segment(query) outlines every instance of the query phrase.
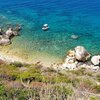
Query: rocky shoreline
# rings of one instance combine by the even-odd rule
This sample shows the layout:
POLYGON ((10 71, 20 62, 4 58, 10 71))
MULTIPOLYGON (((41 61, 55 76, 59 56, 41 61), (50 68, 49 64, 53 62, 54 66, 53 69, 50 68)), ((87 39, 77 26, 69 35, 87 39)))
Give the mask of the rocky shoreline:
POLYGON ((11 41, 12 37, 19 35, 19 31, 21 30, 21 26, 19 25, 14 26, 16 27, 12 27, 12 26, 8 28, 8 29, 5 33, 4 31, 1 27, 0 30, 0 45, 7 45, 11 44, 11 41))
POLYGON ((96 55, 91 57, 91 54, 82 46, 78 46, 73 49, 75 50, 69 50, 69 51, 65 59, 64 58, 64 62, 61 64, 54 64, 53 63, 52 68, 59 71, 60 70, 76 70, 80 68, 90 69, 95 70, 99 70, 100 68, 100 55, 96 55))
MULTIPOLYGON (((78 46, 73 49, 75 50, 69 50, 63 62, 61 63, 56 63, 50 64, 52 65, 48 67, 50 67, 57 71, 76 70, 82 68, 95 70, 99 70, 100 68, 100 55, 91 56, 91 54, 82 46, 78 46)), ((1 63, 4 62, 10 63, 13 62, 28 63, 29 65, 29 63, 23 60, 16 57, 11 57, 13 58, 9 57, 3 57, 3 55, 0 55, 0 61, 1 63)), ((41 62, 42 64, 44 63, 42 62, 41 62)), ((46 67, 45 65, 44 67, 46 67)))

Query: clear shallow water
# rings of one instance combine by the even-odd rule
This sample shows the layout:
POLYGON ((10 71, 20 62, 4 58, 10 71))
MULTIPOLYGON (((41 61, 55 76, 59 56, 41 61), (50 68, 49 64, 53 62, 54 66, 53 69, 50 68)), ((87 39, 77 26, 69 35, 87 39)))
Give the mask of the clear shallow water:
POLYGON ((14 24, 18 23, 23 25, 23 29, 21 32, 21 36, 17 37, 15 37, 12 41, 12 43, 9 48, 14 51, 18 53, 19 52, 23 54, 23 52, 27 55, 32 58, 34 58, 34 54, 38 60, 38 56, 43 56, 43 52, 45 56, 45 54, 49 54, 49 56, 55 57, 55 56, 61 59, 66 55, 67 50, 72 49, 77 45, 81 45, 85 46, 88 50, 90 52, 93 54, 100 54, 100 0, 95 0, 97 1, 91 0, 42 0, 8 0, 0 0, 0 25, 5 27, 6 25, 6 28, 8 24, 14 24), (44 23, 48 23, 50 27, 50 30, 46 32, 42 31, 41 28, 44 23), (73 33, 77 35, 79 35, 80 39, 74 40, 70 38, 73 33), (33 53, 37 52, 37 56, 33 53))

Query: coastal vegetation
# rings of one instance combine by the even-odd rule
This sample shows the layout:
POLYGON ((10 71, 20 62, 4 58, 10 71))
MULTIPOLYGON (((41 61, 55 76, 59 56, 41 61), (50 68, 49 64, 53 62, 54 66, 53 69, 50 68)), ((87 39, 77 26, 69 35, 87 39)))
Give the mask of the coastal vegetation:
POLYGON ((1 63, 0 66, 0 100, 52 100, 77 100, 81 98, 83 99, 81 100, 99 100, 100 98, 100 78, 99 69, 98 71, 88 70, 83 68, 77 69, 79 70, 63 71, 56 71, 53 69, 49 67, 46 68, 44 67, 40 64, 24 64, 17 62, 6 64, 8 63, 1 63))

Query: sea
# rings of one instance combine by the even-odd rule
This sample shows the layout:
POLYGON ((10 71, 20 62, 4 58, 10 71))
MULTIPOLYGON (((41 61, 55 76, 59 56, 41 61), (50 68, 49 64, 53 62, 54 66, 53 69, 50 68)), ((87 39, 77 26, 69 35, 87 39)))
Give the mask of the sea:
POLYGON ((23 59, 27 59, 33 61, 40 61, 44 63, 52 63, 61 61, 66 55, 68 51, 68 50, 73 49, 77 46, 84 46, 92 55, 96 55, 100 54, 100 0, 0 0, 0 27, 2 27, 6 31, 8 26, 19 24, 22 26, 22 30, 20 31, 20 35, 15 37, 11 40, 12 44, 8 46, 6 46, 0 47, 0 51, 7 53, 5 54, 10 54, 22 57, 23 59), (42 26, 45 24, 48 24, 50 28, 49 30, 45 31, 42 30, 42 26), (72 35, 76 35, 80 38, 75 39, 71 38, 72 35))

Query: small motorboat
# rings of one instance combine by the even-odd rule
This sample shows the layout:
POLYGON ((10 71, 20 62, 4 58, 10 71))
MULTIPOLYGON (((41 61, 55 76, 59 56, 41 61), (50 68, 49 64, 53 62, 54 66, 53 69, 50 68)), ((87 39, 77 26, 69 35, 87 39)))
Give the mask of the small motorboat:
POLYGON ((42 28, 42 30, 47 31, 49 28, 48 24, 44 24, 42 28))

